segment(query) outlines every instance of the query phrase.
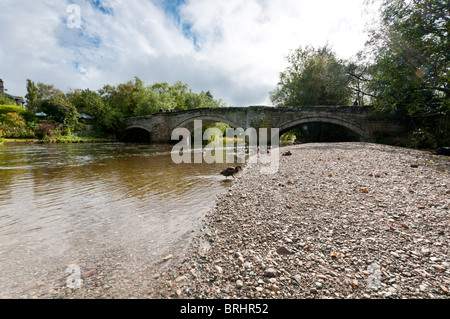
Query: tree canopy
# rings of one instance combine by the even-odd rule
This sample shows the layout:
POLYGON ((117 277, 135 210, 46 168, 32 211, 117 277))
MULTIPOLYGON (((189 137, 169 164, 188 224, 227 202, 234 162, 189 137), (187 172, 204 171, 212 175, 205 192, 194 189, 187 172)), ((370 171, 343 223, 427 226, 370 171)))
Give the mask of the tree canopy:
POLYGON ((128 117, 149 115, 157 113, 161 110, 173 110, 177 111, 205 107, 222 107, 227 106, 219 99, 215 99, 209 91, 197 93, 193 92, 187 84, 178 81, 172 85, 165 82, 157 82, 151 85, 147 85, 136 76, 133 81, 129 81, 115 85, 106 84, 100 89, 96 91, 88 89, 77 89, 64 93, 52 85, 40 82, 36 84, 31 80, 27 78, 26 108, 31 112, 44 112, 54 120, 69 126, 73 126, 77 124, 76 116, 81 113, 86 113, 94 118, 94 123, 102 132, 113 133, 120 132, 124 127, 124 119, 128 117))
POLYGON ((417 144, 431 146, 450 144, 450 89, 449 85, 450 57, 449 33, 450 29, 450 11, 447 0, 383 0, 379 12, 379 24, 373 24, 369 32, 369 40, 364 48, 351 60, 339 59, 327 45, 321 48, 301 47, 289 54, 286 59, 289 65, 280 75, 280 79, 276 89, 269 93, 273 105, 280 106, 349 105, 354 101, 356 105, 370 104, 379 112, 389 113, 409 127, 414 136, 427 136, 429 142, 417 144))
POLYGON ((412 1, 398 0, 387 0, 382 3, 381 10, 381 26, 371 31, 368 47, 374 57, 374 63, 370 70, 371 80, 368 84, 368 88, 376 98, 373 102, 382 109, 397 109, 412 114, 418 111, 423 112, 448 111, 450 94, 449 82, 450 50, 449 36, 450 24, 450 12, 447 0, 416 0, 412 1))
POLYGON ((343 60, 338 59, 333 51, 326 44, 323 48, 316 49, 310 46, 298 48, 287 56, 286 59, 289 64, 286 70, 280 73, 280 80, 276 89, 270 93, 270 98, 272 103, 278 106, 306 106, 329 105, 349 105, 352 95, 352 93, 349 87, 350 78, 346 73, 346 68, 343 60))

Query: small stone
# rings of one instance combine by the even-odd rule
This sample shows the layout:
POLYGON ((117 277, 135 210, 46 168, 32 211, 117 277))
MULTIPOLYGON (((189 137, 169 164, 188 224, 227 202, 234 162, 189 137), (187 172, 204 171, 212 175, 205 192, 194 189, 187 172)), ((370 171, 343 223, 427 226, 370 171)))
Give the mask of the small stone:
POLYGON ((290 255, 294 254, 293 252, 289 250, 285 247, 281 246, 283 247, 279 247, 276 251, 279 255, 290 255))
POLYGON ((90 277, 96 274, 97 270, 96 272, 96 269, 91 269, 91 270, 81 273, 81 278, 84 278, 82 279, 90 277))
POLYGON ((302 283, 302 279, 301 275, 297 275, 299 274, 296 275, 292 277, 293 281, 293 283, 297 285, 301 285, 302 283))
POLYGON ((280 291, 280 289, 276 284, 273 284, 270 286, 270 290, 276 292, 280 291))
POLYGON ((237 280, 236 283, 236 288, 241 289, 243 286, 244 285, 242 280, 237 280))
POLYGON ((223 272, 223 271, 222 267, 221 267, 217 265, 214 267, 217 272, 217 273, 222 274, 223 272))
POLYGON ((176 282, 178 283, 183 282, 187 280, 187 276, 180 276, 176 278, 175 281, 176 282))
POLYGON ((436 270, 441 272, 445 271, 445 267, 440 265, 435 264, 431 266, 436 270))
POLYGON ((315 282, 315 284, 318 289, 322 289, 323 285, 321 282, 315 282))
POLYGON ((267 277, 276 277, 277 271, 275 269, 271 268, 267 268, 264 273, 264 276, 267 277))

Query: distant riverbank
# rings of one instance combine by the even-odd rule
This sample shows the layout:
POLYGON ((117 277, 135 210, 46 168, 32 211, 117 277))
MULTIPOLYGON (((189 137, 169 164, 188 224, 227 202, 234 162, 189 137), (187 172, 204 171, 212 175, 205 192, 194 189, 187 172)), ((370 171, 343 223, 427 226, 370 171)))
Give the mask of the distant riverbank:
POLYGON ((114 142, 119 142, 115 139, 101 138, 82 137, 72 136, 62 136, 58 137, 46 139, 13 139, 3 138, 4 145, 9 144, 33 144, 54 143, 91 143, 114 142))

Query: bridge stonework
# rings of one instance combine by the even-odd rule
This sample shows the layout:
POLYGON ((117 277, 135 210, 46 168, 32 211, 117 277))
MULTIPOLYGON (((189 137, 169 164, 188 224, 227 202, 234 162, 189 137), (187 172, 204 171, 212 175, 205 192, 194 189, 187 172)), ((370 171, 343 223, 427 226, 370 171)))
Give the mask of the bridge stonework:
POLYGON ((253 128, 257 130, 261 128, 278 128, 281 135, 299 125, 307 123, 318 122, 337 124, 346 127, 359 135, 362 141, 372 141, 379 136, 391 136, 403 132, 402 126, 387 117, 376 114, 371 107, 349 106, 325 106, 303 107, 281 107, 251 106, 247 107, 204 108, 168 113, 158 113, 153 115, 140 117, 133 117, 126 119, 126 128, 123 133, 123 139, 127 140, 131 136, 142 135, 151 142, 160 143, 171 143, 171 134, 174 129, 184 127, 193 132, 195 120, 202 120, 203 125, 219 122, 227 124, 234 128, 240 128, 244 129, 253 128))

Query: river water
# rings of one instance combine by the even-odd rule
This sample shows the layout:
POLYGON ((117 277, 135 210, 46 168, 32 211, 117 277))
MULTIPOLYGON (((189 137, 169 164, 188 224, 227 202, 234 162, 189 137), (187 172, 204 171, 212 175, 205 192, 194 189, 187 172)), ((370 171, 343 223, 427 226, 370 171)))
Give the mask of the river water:
POLYGON ((171 145, 146 145, 111 143, 96 144, 62 144, 8 145, 0 148, 0 297, 27 298, 43 295, 64 284, 68 268, 76 266, 83 272, 98 268, 109 263, 130 274, 156 265, 168 255, 175 256, 185 248, 190 239, 201 226, 201 221, 206 212, 214 206, 215 197, 226 190, 233 183, 218 174, 228 164, 174 164, 171 158, 171 145))

